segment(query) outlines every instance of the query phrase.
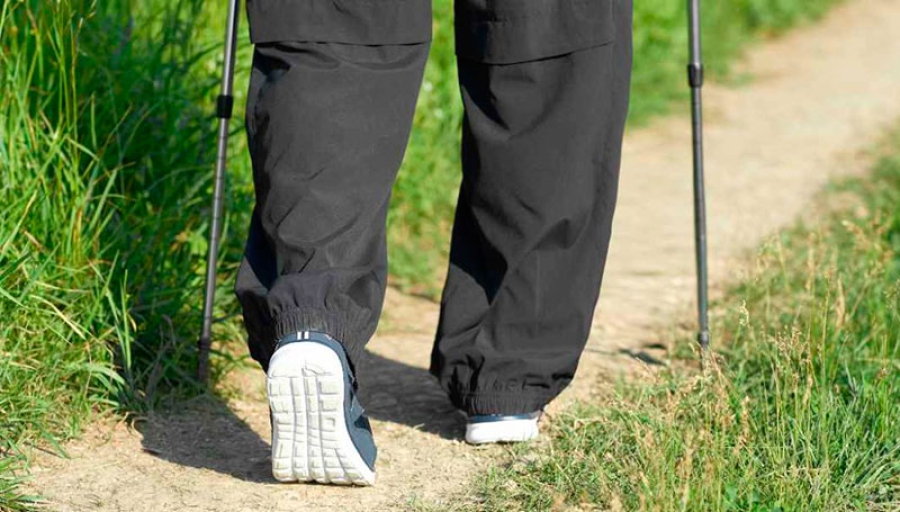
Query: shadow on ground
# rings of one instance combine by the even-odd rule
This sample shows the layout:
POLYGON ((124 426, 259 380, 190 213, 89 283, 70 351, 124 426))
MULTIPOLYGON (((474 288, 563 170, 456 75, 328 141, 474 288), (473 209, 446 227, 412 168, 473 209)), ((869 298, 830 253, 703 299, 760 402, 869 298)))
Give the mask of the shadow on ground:
MULTIPOLYGON (((269 444, 245 420, 240 417, 219 398, 211 396, 205 396, 174 406, 173 412, 152 414, 136 423, 137 430, 143 434, 142 445, 145 452, 164 460, 183 466, 207 469, 243 480, 260 483, 273 483, 269 460, 269 444)), ((265 414, 265 410, 255 407, 245 412, 265 414)))
POLYGON ((360 374, 361 399, 371 418, 381 421, 403 424, 444 438, 453 440, 462 438, 465 426, 465 417, 456 410, 434 377, 425 369, 413 366, 366 351, 361 367, 360 374))
MULTIPOLYGON (((143 435, 142 446, 145 452, 159 458, 182 466, 206 469, 247 481, 259 483, 276 483, 271 474, 268 436, 263 437, 269 427, 267 404, 261 399, 257 402, 241 404, 239 408, 230 406, 218 397, 206 395, 178 404, 164 413, 153 413, 135 423, 135 427, 143 435)), ((361 400, 373 420, 401 424, 448 439, 459 439, 463 433, 465 418, 457 412, 433 378, 426 370, 383 357, 367 351, 360 367, 361 400)), ((377 443, 378 434, 376 422, 375 434, 377 443)))

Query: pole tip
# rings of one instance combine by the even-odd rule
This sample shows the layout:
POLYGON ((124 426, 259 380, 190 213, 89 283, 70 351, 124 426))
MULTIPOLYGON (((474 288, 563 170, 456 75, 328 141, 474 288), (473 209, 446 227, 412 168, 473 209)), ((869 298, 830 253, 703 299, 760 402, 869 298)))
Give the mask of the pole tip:
POLYGON ((710 334, 708 330, 703 330, 698 333, 697 338, 698 342, 700 345, 703 351, 707 351, 709 349, 710 341, 710 334))
POLYGON ((209 369, 209 348, 211 344, 211 337, 202 335, 198 343, 200 349, 198 353, 197 372, 196 376, 199 383, 204 386, 208 385, 209 369))

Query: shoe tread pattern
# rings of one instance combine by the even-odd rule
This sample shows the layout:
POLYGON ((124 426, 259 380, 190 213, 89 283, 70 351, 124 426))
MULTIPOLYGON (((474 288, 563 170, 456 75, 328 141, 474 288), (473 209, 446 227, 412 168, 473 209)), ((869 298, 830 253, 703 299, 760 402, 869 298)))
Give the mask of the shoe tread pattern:
POLYGON ((375 477, 362 461, 349 437, 344 416, 344 384, 341 364, 336 355, 330 354, 334 361, 321 361, 322 357, 306 357, 300 360, 295 353, 285 360, 274 363, 267 381, 267 388, 273 419, 273 435, 272 468, 274 477, 279 481, 290 482, 294 481, 344 485, 371 485, 375 477))

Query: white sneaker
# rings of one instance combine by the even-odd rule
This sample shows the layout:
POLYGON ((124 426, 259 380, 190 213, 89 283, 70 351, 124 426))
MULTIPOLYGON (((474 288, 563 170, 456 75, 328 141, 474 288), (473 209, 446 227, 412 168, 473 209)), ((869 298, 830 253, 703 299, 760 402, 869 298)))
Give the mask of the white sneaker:
POLYGON ((474 415, 469 417, 466 432, 466 441, 471 444, 504 443, 523 442, 535 439, 539 434, 538 422, 541 416, 541 410, 532 413, 516 415, 474 415))
POLYGON ((376 450, 368 420, 357 399, 355 382, 343 348, 337 341, 323 333, 304 331, 281 340, 268 368, 267 389, 272 418, 272 468, 274 477, 281 482, 313 482, 349 485, 374 485, 376 450))

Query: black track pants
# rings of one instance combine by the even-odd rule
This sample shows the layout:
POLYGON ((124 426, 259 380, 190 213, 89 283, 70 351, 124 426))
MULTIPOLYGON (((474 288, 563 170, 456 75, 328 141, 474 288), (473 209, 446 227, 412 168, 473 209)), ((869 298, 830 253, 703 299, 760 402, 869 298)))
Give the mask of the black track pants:
MULTIPOLYGON (((571 381, 588 335, 605 263, 616 194, 622 135, 627 109, 631 62, 631 0, 457 0, 455 17, 459 80, 466 112, 462 140, 463 180, 454 224, 449 269, 431 368, 460 410, 477 414, 532 412, 549 402, 571 381)), ((252 356, 266 368, 277 338, 304 329, 324 331, 342 340, 354 362, 375 329, 381 311, 387 276, 385 222, 391 188, 405 149, 429 46, 431 13, 428 0, 248 0, 248 8, 255 51, 246 120, 254 171, 256 204, 236 291, 243 308, 252 356)))

